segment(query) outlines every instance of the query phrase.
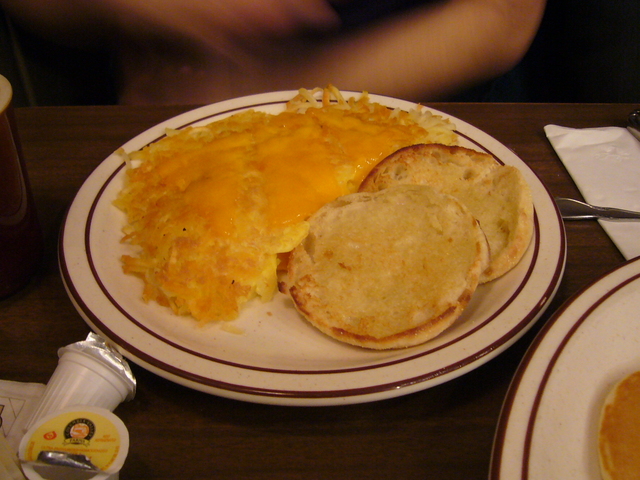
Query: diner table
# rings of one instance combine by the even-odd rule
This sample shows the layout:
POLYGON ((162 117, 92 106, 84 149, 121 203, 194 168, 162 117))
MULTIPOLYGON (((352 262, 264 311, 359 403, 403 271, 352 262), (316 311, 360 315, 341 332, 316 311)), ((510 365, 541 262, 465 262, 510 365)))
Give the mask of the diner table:
MULTIPOLYGON (((472 371, 432 388, 373 402, 335 406, 278 406, 227 399, 181 386, 131 363, 138 384, 135 398, 118 406, 114 412, 125 424, 130 434, 130 449, 119 478, 126 479, 359 479, 483 479, 489 476, 493 442, 503 402, 516 369, 536 335, 561 304, 625 260, 596 221, 565 221, 567 246, 566 269, 556 294, 545 313, 521 338, 501 354, 472 371)), ((58 237, 65 213, 81 185, 101 161, 128 140, 152 126, 194 107, 185 106, 85 106, 16 108, 17 124, 46 245, 42 264, 26 289, 0 301, 0 380, 46 383, 58 364, 58 348, 84 339, 90 331, 67 295, 58 268, 58 237)), ((637 105, 610 104, 430 103, 431 107, 465 121, 491 135, 516 153, 539 177, 552 196, 581 198, 578 190, 546 138, 542 128, 549 123, 573 127, 626 126, 627 116, 637 105)))

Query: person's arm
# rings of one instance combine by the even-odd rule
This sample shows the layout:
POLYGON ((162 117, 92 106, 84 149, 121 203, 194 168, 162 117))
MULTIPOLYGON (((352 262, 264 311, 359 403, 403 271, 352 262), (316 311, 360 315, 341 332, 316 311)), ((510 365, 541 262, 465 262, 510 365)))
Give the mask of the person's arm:
POLYGON ((312 54, 313 60, 300 66, 296 72, 301 79, 308 79, 307 84, 317 83, 320 73, 323 81, 357 90, 364 89, 407 99, 419 100, 436 99, 470 86, 496 77, 510 70, 525 54, 537 31, 545 6, 545 0, 450 0, 441 1, 371 27, 353 35, 334 40, 312 54))

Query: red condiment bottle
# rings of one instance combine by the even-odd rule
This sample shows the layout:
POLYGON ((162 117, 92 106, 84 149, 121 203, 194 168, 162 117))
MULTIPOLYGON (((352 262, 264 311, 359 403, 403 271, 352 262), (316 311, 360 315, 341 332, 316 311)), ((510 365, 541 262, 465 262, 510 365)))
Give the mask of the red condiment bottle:
POLYGON ((0 298, 4 298, 18 291, 26 285, 35 271, 41 259, 43 246, 42 232, 38 221, 35 207, 15 125, 11 103, 12 95, 11 85, 4 77, 0 75, 0 298))

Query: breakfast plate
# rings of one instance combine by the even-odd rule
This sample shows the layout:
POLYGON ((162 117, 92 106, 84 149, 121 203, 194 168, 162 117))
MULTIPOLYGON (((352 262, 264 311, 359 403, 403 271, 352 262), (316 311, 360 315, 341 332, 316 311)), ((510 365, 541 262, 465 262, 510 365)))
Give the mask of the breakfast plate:
POLYGON ((541 330, 525 355, 512 382, 503 407, 495 438, 490 479, 539 479, 560 478, 601 479, 598 452, 598 427, 601 408, 607 395, 616 383, 640 368, 640 258, 636 258, 615 269, 566 302, 541 330))
MULTIPOLYGON (((141 301, 142 280, 122 273, 120 258, 130 247, 120 242, 125 215, 112 204, 123 184, 124 166, 121 155, 115 152, 103 161, 84 182, 68 211, 60 237, 59 259, 62 278, 71 300, 88 325, 118 348, 125 357, 156 374, 185 386, 220 396, 252 402, 285 405, 335 405, 374 401, 419 391, 455 378, 480 366, 506 349, 528 330, 544 311, 555 294, 564 270, 566 246, 563 224, 552 197, 531 169, 508 148, 477 128, 441 112, 432 111, 454 122, 462 145, 488 152, 501 162, 518 167, 531 187, 535 211, 535 232, 531 243, 521 262, 504 276, 479 288, 461 317, 444 333, 423 345, 404 350, 370 351, 335 341, 316 330, 303 319, 284 295, 279 294, 270 302, 255 301, 244 308, 239 318, 223 328, 216 324, 201 326, 188 317, 177 317, 167 308, 141 301)), ((121 147, 126 152, 135 151, 163 137, 167 129, 177 129, 190 125, 203 125, 250 108, 278 114, 297 91, 284 91, 239 98, 195 109, 161 123, 140 134, 121 147)), ((414 103, 370 94, 370 100, 390 107, 408 110, 416 107, 414 103)))

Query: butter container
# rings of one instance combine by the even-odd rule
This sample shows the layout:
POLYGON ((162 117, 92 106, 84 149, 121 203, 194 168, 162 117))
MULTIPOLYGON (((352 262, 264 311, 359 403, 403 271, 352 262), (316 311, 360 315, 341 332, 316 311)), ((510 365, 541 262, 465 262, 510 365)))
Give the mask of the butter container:
POLYGON ((23 437, 19 447, 18 454, 23 472, 29 480, 64 480, 72 478, 76 480, 116 480, 128 454, 129 444, 129 435, 124 423, 110 411, 104 408, 85 406, 77 406, 63 409, 38 419, 23 437))

